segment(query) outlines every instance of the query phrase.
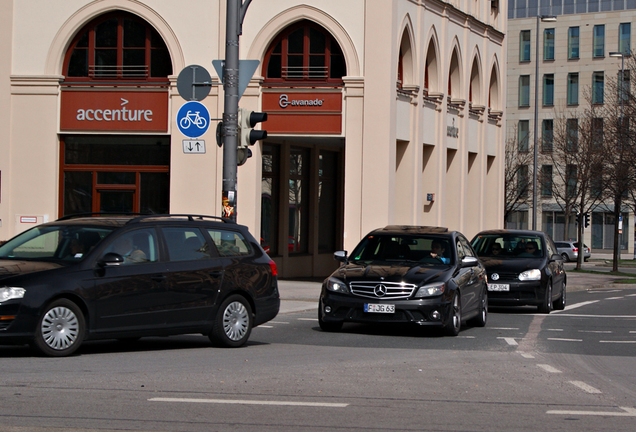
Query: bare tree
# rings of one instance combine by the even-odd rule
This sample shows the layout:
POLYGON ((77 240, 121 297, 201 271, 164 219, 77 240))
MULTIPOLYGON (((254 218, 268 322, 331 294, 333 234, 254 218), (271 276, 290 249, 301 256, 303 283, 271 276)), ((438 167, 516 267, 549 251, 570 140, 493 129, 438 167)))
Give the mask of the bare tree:
POLYGON ((505 208, 504 221, 508 220, 509 215, 527 206, 531 199, 532 193, 532 184, 529 177, 533 161, 533 155, 529 135, 526 135, 521 143, 519 141, 518 127, 515 126, 513 135, 506 141, 505 156, 505 181, 504 185, 505 201, 505 208))
POLYGON ((578 216, 577 237, 581 253, 578 254, 577 269, 581 268, 583 257, 583 215, 593 210, 599 203, 603 196, 602 184, 597 180, 602 177, 605 150, 603 144, 604 119, 600 115, 596 105, 592 103, 591 93, 587 93, 589 108, 581 112, 571 112, 569 118, 562 115, 555 119, 554 136, 552 150, 549 154, 556 177, 552 189, 553 195, 566 215, 566 233, 568 229, 569 214, 574 211, 578 216))
POLYGON ((618 271, 618 263, 620 243, 619 238, 619 223, 622 206, 628 202, 630 195, 636 186, 636 152, 634 148, 636 141, 634 134, 634 122, 636 118, 636 98, 632 90, 630 76, 636 76, 636 63, 633 57, 627 58, 627 64, 623 74, 620 70, 617 79, 608 79, 605 103, 603 107, 603 116, 605 120, 604 139, 605 159, 604 157, 603 186, 607 190, 608 200, 613 201, 615 222, 614 233, 613 271, 618 271))

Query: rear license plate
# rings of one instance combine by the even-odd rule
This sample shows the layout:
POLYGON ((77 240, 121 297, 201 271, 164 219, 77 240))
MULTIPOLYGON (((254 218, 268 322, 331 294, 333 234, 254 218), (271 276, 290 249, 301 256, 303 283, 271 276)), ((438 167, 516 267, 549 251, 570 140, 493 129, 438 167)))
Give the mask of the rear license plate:
POLYGON ((374 313, 395 313, 395 305, 389 304, 365 304, 364 306, 364 310, 365 312, 374 313))
POLYGON ((495 284, 489 283, 488 286, 488 291, 509 291, 510 289, 510 285, 508 284, 495 284))

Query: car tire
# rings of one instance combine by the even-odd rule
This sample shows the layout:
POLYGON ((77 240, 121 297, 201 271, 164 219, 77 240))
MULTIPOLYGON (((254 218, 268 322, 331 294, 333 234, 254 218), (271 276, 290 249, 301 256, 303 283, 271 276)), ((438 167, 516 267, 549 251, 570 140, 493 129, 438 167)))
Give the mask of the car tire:
POLYGON ((538 306, 538 312, 541 313, 545 314, 549 314, 552 309, 552 282, 550 281, 547 286, 545 296, 542 303, 538 306))
POLYGON ((253 324, 252 310, 247 300, 242 295, 232 295, 223 301, 214 320, 212 331, 209 337, 213 343, 221 346, 234 348, 242 346, 246 343, 250 335, 253 324))
POLYGON ((338 331, 342 328, 343 324, 343 322, 342 321, 330 322, 325 322, 323 319, 323 314, 321 309, 319 306, 318 317, 319 325, 321 329, 322 330, 328 332, 334 332, 338 331))
POLYGON ((570 260, 570 259, 567 253, 563 253, 562 256, 562 257, 565 262, 569 262, 570 260))
POLYGON ((459 294, 456 292, 454 292, 452 297, 450 311, 449 309, 450 314, 446 323, 443 330, 444 334, 448 336, 456 336, 459 334, 461 327, 461 303, 459 294))
POLYGON ((488 302, 487 291, 485 288, 480 299, 478 315, 471 321, 471 324, 477 327, 485 327, 486 325, 488 314, 488 302))
POLYGON ((67 299, 59 299, 49 304, 45 309, 38 322, 35 337, 33 344, 42 354, 52 357, 59 357, 68 356, 74 353, 80 346, 84 339, 86 328, 84 315, 77 304, 67 299))
POLYGON ((564 310, 566 305, 567 293, 566 281, 564 280, 562 284, 562 292, 560 298, 556 301, 554 303, 554 310, 564 310))

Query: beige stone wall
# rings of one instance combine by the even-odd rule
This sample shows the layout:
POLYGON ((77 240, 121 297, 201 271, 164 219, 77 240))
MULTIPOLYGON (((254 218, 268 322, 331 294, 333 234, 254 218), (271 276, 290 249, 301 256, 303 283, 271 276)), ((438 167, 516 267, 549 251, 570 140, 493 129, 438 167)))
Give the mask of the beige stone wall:
MULTIPOLYGON (((491 105, 501 111, 506 85, 505 63, 506 1, 499 1, 501 13, 494 13, 489 2, 462 1, 354 0, 272 0, 250 4, 241 36, 241 59, 262 59, 269 43, 283 28, 301 19, 310 19, 324 26, 339 42, 346 58, 348 75, 344 80, 342 135, 345 140, 345 170, 344 245, 349 251, 368 230, 389 224, 439 225, 463 231, 470 239, 478 230, 503 226, 503 140, 502 119, 488 118, 489 93, 496 96, 491 105), (427 49, 433 40, 437 62, 435 88, 425 89, 440 97, 426 99, 424 80, 427 49), (447 98, 450 62, 454 52, 458 60, 456 92, 452 97, 463 102, 459 111, 449 110, 447 98), (406 39, 411 50, 405 65, 404 93, 396 90, 399 46, 406 39), (482 107, 482 112, 470 112, 469 90, 474 63, 478 73, 473 82, 473 106, 482 107), (493 69, 497 77, 495 93, 489 89, 493 69), (448 126, 458 129, 457 137, 449 135, 448 126), (436 194, 433 203, 426 200, 428 192, 436 194)), ((185 4, 171 0, 147 0, 55 1, 15 0, 12 13, 2 15, 6 25, 0 27, 0 51, 13 61, 0 67, 3 79, 0 95, 12 98, 9 107, 1 106, 4 138, 1 145, 2 190, 0 239, 7 239, 24 228, 15 222, 16 215, 31 214, 55 219, 58 213, 59 175, 59 81, 64 53, 75 32, 94 17, 109 10, 122 9, 140 15, 157 29, 168 45, 173 61, 175 76, 170 90, 171 180, 171 213, 219 214, 222 177, 222 151, 215 144, 214 126, 204 136, 208 153, 204 155, 186 155, 182 153, 181 136, 173 120, 182 102, 175 88, 176 75, 185 65, 202 64, 215 76, 210 60, 224 58, 225 1, 191 0, 185 4), (32 127, 34 111, 38 116, 37 128, 32 127)), ((238 170, 238 222, 248 225, 255 236, 260 230, 261 149, 257 144, 252 158, 238 170)), ((259 109, 262 73, 258 69, 239 105, 245 108, 259 109)), ((222 88, 214 88, 205 102, 212 117, 221 117, 223 109, 222 88)))

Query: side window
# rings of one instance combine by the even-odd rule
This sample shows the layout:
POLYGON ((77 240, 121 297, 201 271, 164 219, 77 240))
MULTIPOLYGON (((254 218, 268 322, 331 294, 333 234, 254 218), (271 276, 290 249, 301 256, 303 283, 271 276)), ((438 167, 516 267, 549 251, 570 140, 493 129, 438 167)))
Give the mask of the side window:
POLYGON ((162 228, 168 250, 168 253, 170 261, 186 261, 208 259, 211 257, 209 247, 200 229, 187 227, 170 227, 168 228, 162 228))
POLYGON ((461 236, 460 235, 459 239, 462 245, 465 256, 467 256, 476 257, 476 256, 469 243, 465 237, 461 236))
POLYGON ((457 255, 458 262, 459 261, 461 261, 466 255, 463 247, 460 240, 458 239, 456 243, 457 255))
POLYGON ((105 253, 113 252, 121 255, 124 259, 124 264, 138 264, 158 261, 157 237, 154 229, 143 229, 127 232, 117 237, 106 250, 105 253))
POLYGON ((239 232, 217 229, 209 229, 208 232, 213 240, 215 245, 219 252, 219 255, 224 257, 248 255, 252 253, 250 245, 239 232))

